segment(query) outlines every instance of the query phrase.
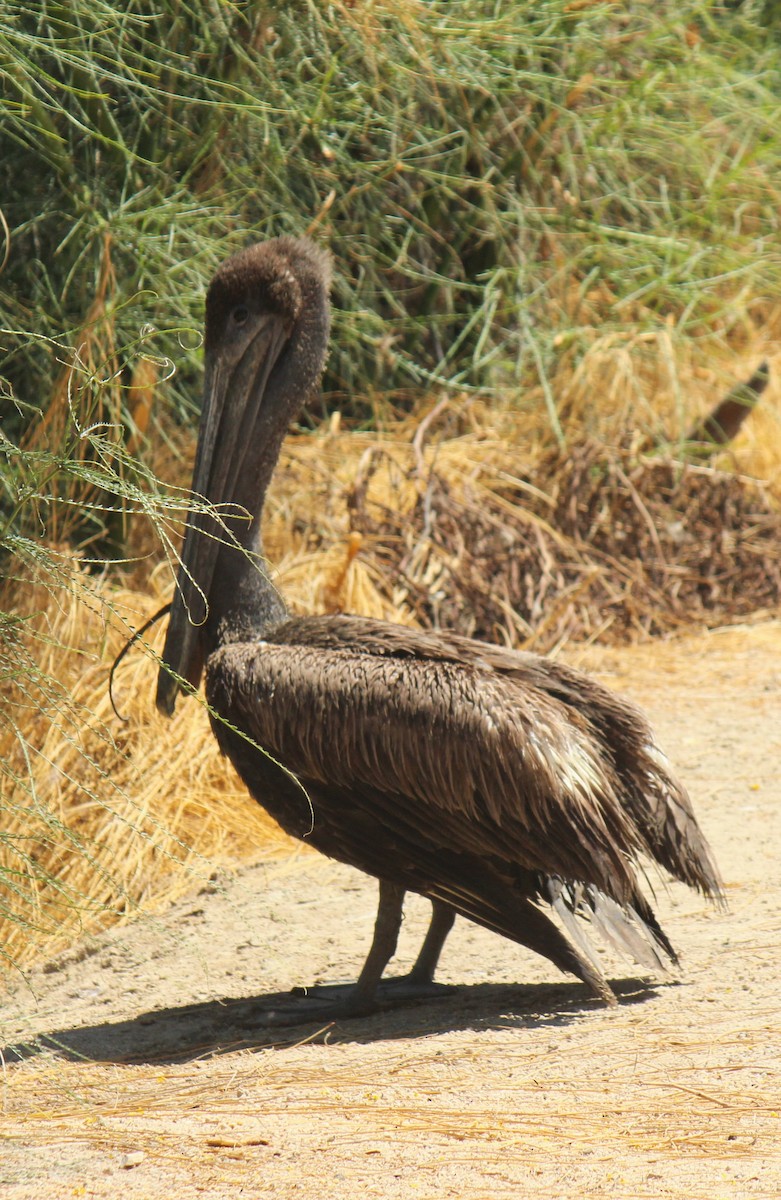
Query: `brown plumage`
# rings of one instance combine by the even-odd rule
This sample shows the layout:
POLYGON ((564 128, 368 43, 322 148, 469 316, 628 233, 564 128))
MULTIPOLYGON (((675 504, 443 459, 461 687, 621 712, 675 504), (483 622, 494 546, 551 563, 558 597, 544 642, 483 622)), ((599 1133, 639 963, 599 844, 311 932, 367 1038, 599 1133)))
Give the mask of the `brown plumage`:
POLYGON ((603 1000, 614 1001, 586 932, 589 924, 646 965, 660 968, 676 955, 637 884, 640 857, 648 854, 675 876, 713 898, 721 898, 718 873, 685 792, 673 778, 642 714, 583 674, 546 659, 446 634, 427 633, 353 616, 291 618, 265 572, 260 541, 261 508, 286 429, 320 378, 328 337, 328 259, 308 241, 283 238, 250 248, 222 264, 208 291, 206 322, 206 393, 192 490, 222 508, 221 521, 198 514, 189 523, 158 685, 158 706, 170 715, 182 680, 196 687, 204 666, 214 734, 252 793, 290 834, 380 879, 380 904, 372 949, 342 1013, 370 1011, 395 944, 406 889, 428 896, 435 905, 431 928, 410 977, 384 984, 383 999, 430 993, 436 962, 456 912, 532 949, 584 980, 603 1000), (577 944, 573 946, 545 910, 552 905, 577 944))

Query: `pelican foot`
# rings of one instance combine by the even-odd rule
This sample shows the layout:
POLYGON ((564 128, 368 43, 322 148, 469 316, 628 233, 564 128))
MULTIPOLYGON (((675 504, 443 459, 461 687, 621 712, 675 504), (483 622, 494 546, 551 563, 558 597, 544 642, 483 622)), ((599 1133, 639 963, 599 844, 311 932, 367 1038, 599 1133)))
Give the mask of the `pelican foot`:
POLYGON ((318 985, 310 988, 296 987, 291 990, 293 995, 315 1001, 322 997, 330 1003, 341 1005, 344 1016, 360 1016, 412 1003, 448 997, 457 992, 458 988, 452 985, 439 984, 429 980, 417 980, 411 975, 381 979, 371 998, 361 992, 353 985, 318 985))
POLYGON ((446 998, 458 991, 457 987, 425 981, 416 981, 407 976, 381 980, 373 996, 369 997, 357 991, 354 984, 334 984, 291 988, 290 1001, 284 1001, 273 1009, 264 1009, 259 1014, 260 1023, 271 1026, 280 1026, 337 1021, 364 1017, 413 1003, 446 998))
POLYGON ((459 991, 458 986, 441 984, 428 980, 416 980, 410 975, 381 980, 377 988, 378 1004, 382 1007, 392 1007, 393 1005, 448 998, 459 991))
POLYGON ((272 1009, 262 1009, 258 1014, 258 1023, 262 1025, 277 1026, 309 1025, 315 1023, 330 1024, 342 1020, 370 1015, 378 1010, 378 1004, 354 997, 352 985, 329 985, 312 987, 299 987, 292 989, 287 998, 272 1009))

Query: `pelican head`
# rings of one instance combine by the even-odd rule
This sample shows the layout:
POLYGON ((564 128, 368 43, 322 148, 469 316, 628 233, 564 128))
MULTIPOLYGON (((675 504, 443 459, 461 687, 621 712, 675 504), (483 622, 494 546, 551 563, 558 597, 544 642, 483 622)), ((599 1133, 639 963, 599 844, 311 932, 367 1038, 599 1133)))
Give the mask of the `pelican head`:
POLYGON ((228 603, 242 564, 260 548, 260 517, 265 494, 288 424, 300 410, 319 380, 326 357, 329 328, 330 259, 309 240, 284 237, 251 246, 224 261, 213 277, 206 297, 204 398, 192 485, 195 508, 189 516, 155 698, 159 711, 171 716, 182 681, 198 687, 220 608, 228 603))

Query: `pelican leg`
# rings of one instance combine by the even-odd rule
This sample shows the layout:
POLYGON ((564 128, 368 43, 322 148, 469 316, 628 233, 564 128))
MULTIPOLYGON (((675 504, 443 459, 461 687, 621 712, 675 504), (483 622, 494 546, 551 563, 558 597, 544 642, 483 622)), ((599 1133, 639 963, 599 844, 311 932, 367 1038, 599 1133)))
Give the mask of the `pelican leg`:
POLYGON ((380 1008, 386 1008, 416 1000, 432 998, 451 993, 455 989, 433 983, 433 976, 443 945, 455 919, 455 912, 447 905, 433 900, 432 919, 417 960, 409 975, 382 981, 383 972, 396 950, 401 923, 405 891, 404 887, 379 880, 379 902, 372 944, 357 981, 344 998, 338 1015, 347 1017, 364 1015, 380 1008))
POLYGON ((445 941, 455 922, 456 913, 450 906, 440 901, 433 900, 431 922, 418 956, 407 978, 412 982, 421 983, 432 983, 434 975, 445 941))
POLYGON ((455 921, 456 913, 450 906, 440 901, 432 900, 432 918, 420 951, 413 967, 407 975, 382 981, 379 985, 379 993, 382 999, 394 1000, 398 1003, 409 1000, 439 998, 457 991, 455 987, 434 983, 433 978, 444 943, 455 921))
POLYGON ((432 920, 416 962, 409 975, 382 981, 382 975, 396 949, 401 923, 405 888, 380 880, 379 889, 379 902, 372 943, 356 983, 350 986, 330 985, 293 989, 294 1001, 265 1012, 262 1019, 264 1024, 287 1025, 320 1020, 327 1021, 363 1016, 412 1001, 448 995, 457 989, 433 983, 433 976, 442 947, 455 919, 455 912, 447 905, 434 901, 432 920))
POLYGON ((379 901, 373 940, 363 967, 346 1003, 345 1015, 357 1015, 362 1012, 371 1011, 376 1005, 377 991, 383 972, 396 950, 402 915, 405 891, 404 887, 379 880, 379 901))
MULTIPOLYGON (((378 1007, 391 1007, 391 1003, 378 1004, 378 987, 385 967, 395 952, 401 923, 405 888, 381 880, 379 884, 379 902, 372 943, 363 967, 355 984, 349 986, 339 985, 325 985, 308 988, 293 988, 295 1001, 265 1014, 263 1022, 276 1025, 364 1016, 376 1011, 378 1007)), ((402 996, 394 997, 395 1003, 401 1003, 402 996)))

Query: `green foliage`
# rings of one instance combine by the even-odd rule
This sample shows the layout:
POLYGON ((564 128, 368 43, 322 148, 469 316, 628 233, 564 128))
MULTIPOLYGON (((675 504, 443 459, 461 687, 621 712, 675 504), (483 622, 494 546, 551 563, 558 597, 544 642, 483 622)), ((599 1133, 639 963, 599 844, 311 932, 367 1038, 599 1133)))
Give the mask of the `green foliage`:
POLYGON ((343 398, 376 389, 397 391, 440 382, 511 390, 550 375, 560 354, 584 349, 595 321, 617 329, 638 318, 651 324, 671 317, 682 331, 701 337, 743 318, 743 296, 755 303, 779 292, 778 207, 773 182, 779 170, 778 58, 759 22, 765 9, 747 4, 730 13, 708 0, 655 4, 498 3, 487 0, 342 4, 302 0, 286 5, 220 0, 162 0, 153 13, 143 0, 42 0, 38 5, 8 0, 0 14, 0 58, 4 89, 0 183, 11 239, 0 318, 10 355, 5 372, 18 396, 33 403, 51 394, 52 362, 47 338, 79 337, 99 283, 108 236, 114 281, 106 297, 119 344, 131 344, 147 322, 160 327, 156 348, 180 365, 170 391, 181 413, 192 400, 196 365, 193 340, 184 352, 169 330, 199 324, 204 281, 221 256, 251 236, 311 231, 335 251, 337 320, 327 388, 343 398), (585 301, 599 286, 603 299, 596 315, 585 301))

